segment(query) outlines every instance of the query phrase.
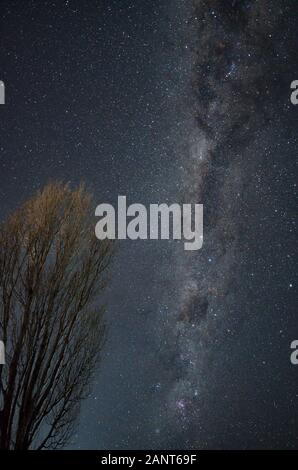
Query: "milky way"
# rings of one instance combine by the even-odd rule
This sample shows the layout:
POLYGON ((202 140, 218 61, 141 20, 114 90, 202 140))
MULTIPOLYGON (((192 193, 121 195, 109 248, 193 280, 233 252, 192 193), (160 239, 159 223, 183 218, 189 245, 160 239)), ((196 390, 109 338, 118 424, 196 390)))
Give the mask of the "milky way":
MULTIPOLYGON (((286 93, 288 89, 284 76, 293 48, 291 33, 284 30, 285 11, 280 4, 269 2, 238 2, 196 1, 191 22, 196 35, 196 44, 192 44, 195 58, 192 87, 193 91, 193 125, 188 121, 189 152, 182 161, 185 168, 183 197, 205 203, 204 248, 198 255, 186 255, 179 248, 173 253, 175 297, 165 301, 167 312, 165 316, 162 340, 168 356, 171 349, 169 368, 175 363, 176 373, 166 391, 167 408, 163 414, 164 428, 180 426, 182 431, 179 439, 174 439, 175 444, 204 447, 214 437, 204 433, 204 425, 206 405, 212 407, 212 389, 223 374, 220 370, 220 350, 229 337, 239 334, 239 329, 251 307, 239 284, 243 277, 247 290, 251 289, 249 280, 243 273, 247 268, 247 257, 254 258, 253 247, 245 236, 251 208, 247 208, 247 194, 254 193, 254 197, 262 192, 262 178, 260 168, 267 167, 268 162, 263 147, 274 128, 274 121, 279 121, 277 100, 284 99, 283 108, 288 110, 289 106, 286 93)), ((261 196, 269 198, 272 189, 269 185, 261 196)), ((228 407, 232 406, 227 392, 226 399, 228 407)))

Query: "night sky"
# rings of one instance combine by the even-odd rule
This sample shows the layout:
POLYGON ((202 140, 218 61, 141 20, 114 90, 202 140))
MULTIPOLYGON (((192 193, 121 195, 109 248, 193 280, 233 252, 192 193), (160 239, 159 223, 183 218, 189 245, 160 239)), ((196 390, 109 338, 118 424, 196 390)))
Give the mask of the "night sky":
POLYGON ((298 10, 296 2, 276 0, 155 0, 15 1, 2 0, 0 27, 0 78, 6 86, 6 104, 0 108, 0 215, 1 219, 52 179, 67 181, 74 185, 84 180, 97 202, 115 203, 119 195, 126 195, 129 203, 204 203, 204 244, 201 251, 185 252, 181 243, 168 241, 121 241, 113 269, 112 280, 106 295, 108 332, 100 366, 88 398, 82 405, 80 419, 69 448, 94 449, 298 448, 298 367, 290 363, 290 343, 298 337, 296 290, 297 241, 296 236, 296 166, 298 107, 290 103, 290 83, 298 78, 298 10))

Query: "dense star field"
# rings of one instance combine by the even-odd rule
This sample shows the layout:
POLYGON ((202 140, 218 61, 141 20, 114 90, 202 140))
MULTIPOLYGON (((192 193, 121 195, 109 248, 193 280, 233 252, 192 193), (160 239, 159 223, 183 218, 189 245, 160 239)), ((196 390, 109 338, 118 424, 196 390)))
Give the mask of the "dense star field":
POLYGON ((290 102, 291 82, 298 79, 298 10, 295 2, 276 0, 149 0, 28 1, 2 0, 1 7, 0 79, 5 83, 6 103, 0 110, 1 219, 50 180, 68 181, 73 185, 83 181, 94 194, 95 201, 116 204, 118 195, 126 195, 129 203, 204 203, 204 245, 200 251, 186 252, 179 241, 120 241, 107 294, 107 339, 92 388, 81 408, 80 419, 69 448, 94 449, 298 448, 298 367, 290 364, 291 342, 298 338, 296 299, 296 202, 297 107, 290 102))

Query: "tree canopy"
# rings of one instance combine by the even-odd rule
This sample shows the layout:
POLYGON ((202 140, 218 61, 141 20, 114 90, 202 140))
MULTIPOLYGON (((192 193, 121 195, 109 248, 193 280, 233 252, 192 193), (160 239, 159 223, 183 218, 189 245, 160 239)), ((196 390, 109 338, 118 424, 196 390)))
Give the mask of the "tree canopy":
POLYGON ((107 284, 110 264, 113 252, 112 243, 108 240, 100 241, 96 239, 90 218, 91 196, 82 185, 74 190, 68 185, 54 182, 49 184, 14 212, 0 227, 0 338, 5 346, 6 365, 0 366, 0 443, 1 449, 58 448, 65 445, 70 436, 78 413, 81 400, 86 396, 98 360, 104 337, 105 327, 103 318, 104 306, 99 296, 107 284))

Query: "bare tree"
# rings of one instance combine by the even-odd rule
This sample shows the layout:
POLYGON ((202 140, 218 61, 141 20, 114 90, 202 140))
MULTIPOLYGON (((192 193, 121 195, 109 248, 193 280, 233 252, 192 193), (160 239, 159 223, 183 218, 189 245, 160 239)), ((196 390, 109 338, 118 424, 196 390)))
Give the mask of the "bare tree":
POLYGON ((51 183, 14 213, 0 228, 0 339, 4 342, 6 350, 6 364, 0 367, 0 445, 1 449, 58 448, 65 445, 71 435, 81 400, 88 394, 89 384, 96 366, 104 335, 103 306, 99 306, 98 295, 105 287, 113 249, 110 241, 97 241, 89 216, 91 200, 83 185, 75 190, 60 183, 51 183))

